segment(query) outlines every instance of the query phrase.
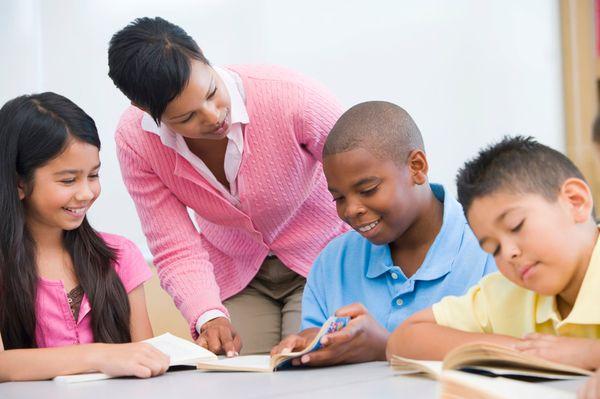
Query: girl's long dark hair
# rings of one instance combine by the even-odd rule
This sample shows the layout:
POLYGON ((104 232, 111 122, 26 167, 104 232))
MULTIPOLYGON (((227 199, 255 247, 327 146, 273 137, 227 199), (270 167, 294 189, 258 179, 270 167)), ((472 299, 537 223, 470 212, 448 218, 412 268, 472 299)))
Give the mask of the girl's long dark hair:
MULTIPOLYGON (((68 99, 52 92, 40 94, 21 96, 6 103, 0 110, 0 330, 5 349, 28 348, 37 347, 35 335, 36 323, 35 301, 38 279, 36 269, 36 246, 27 228, 25 210, 18 194, 18 185, 33 187, 34 171, 59 155, 73 139, 94 145, 100 150, 100 141, 94 121, 80 108, 68 99)), ((130 309, 127 294, 113 266, 116 259, 115 250, 109 247, 84 218, 82 224, 76 229, 64 232, 63 243, 66 251, 70 254, 79 283, 90 301, 92 330, 95 342, 117 343, 130 342, 130 309)))

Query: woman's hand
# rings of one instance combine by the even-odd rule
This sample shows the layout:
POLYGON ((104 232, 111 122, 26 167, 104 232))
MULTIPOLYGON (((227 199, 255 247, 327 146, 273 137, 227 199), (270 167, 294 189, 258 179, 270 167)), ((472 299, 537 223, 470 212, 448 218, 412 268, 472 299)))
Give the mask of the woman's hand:
POLYGON ((141 378, 148 378, 163 374, 169 367, 170 360, 168 356, 163 353, 149 344, 142 342, 122 344, 92 344, 96 347, 90 352, 92 368, 111 376, 135 376, 141 378))
POLYGON ((200 335, 196 341, 197 344, 207 349, 216 354, 226 354, 227 357, 237 356, 242 347, 241 339, 228 319, 224 317, 218 317, 203 324, 200 333, 200 335))

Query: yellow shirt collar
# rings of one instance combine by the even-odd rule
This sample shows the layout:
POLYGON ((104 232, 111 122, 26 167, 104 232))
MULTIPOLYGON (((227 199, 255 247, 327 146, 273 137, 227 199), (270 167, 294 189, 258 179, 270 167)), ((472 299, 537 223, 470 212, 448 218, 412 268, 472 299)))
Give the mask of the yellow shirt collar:
MULTIPOLYGON (((561 324, 584 324, 600 325, 600 305, 598 300, 600 292, 600 235, 592 252, 591 259, 573 308, 568 316, 561 324)), ((553 296, 546 296, 538 295, 538 300, 536 312, 536 323, 541 324, 549 320, 560 322, 561 318, 558 312, 556 304, 556 298, 553 296)))

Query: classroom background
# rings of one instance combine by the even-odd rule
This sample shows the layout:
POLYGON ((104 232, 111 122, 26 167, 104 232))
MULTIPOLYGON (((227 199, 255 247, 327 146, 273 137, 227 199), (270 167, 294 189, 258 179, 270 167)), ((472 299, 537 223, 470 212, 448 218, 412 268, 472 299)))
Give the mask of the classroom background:
POLYGON ((0 76, 0 102, 30 92, 55 91, 72 99, 95 119, 103 141, 101 178, 103 193, 90 212, 91 223, 98 229, 125 235, 134 241, 150 257, 133 204, 124 187, 116 157, 113 136, 118 119, 128 103, 107 76, 107 47, 112 34, 137 17, 158 15, 184 28, 198 43, 213 64, 268 63, 291 67, 324 83, 348 107, 363 100, 389 100, 407 109, 413 115, 423 134, 431 167, 430 180, 445 184, 454 193, 454 177, 458 167, 480 147, 508 134, 530 134, 546 144, 570 154, 585 172, 590 170, 589 139, 590 124, 596 111, 596 56, 594 36, 594 2, 590 0, 406 0, 400 1, 312 0, 296 1, 242 0, 175 0, 167 1, 131 0, 2 0, 0 18, 2 69, 0 76))

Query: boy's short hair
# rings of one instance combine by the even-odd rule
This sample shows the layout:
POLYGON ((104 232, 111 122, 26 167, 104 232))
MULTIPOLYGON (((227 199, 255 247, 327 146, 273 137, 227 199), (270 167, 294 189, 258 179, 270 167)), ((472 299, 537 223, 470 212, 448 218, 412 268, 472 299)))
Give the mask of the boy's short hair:
POLYGON ((110 41, 108 53, 109 69, 109 76, 117 87, 136 105, 147 110, 158 125, 169 102, 179 95, 188 82, 190 74, 190 61, 194 59, 209 64, 196 42, 181 28, 159 17, 153 18, 137 18, 124 28, 113 35, 110 41))
POLYGON ((365 148, 382 160, 390 159, 399 164, 404 164, 410 152, 416 149, 425 151, 423 141, 420 131, 411 117, 405 110, 394 104, 383 101, 370 101, 355 105, 345 112, 334 125, 327 138, 323 151, 323 157, 352 150, 358 148, 365 148))
POLYGON ((539 143, 532 137, 515 136, 517 137, 505 137, 499 142, 489 146, 480 151, 474 159, 467 161, 459 171, 456 178, 458 198, 466 214, 475 199, 481 197, 492 194, 501 189, 513 193, 532 193, 539 194, 551 201, 555 201, 562 185, 568 178, 577 178, 585 181, 583 175, 570 159, 563 154, 549 147, 539 143))

